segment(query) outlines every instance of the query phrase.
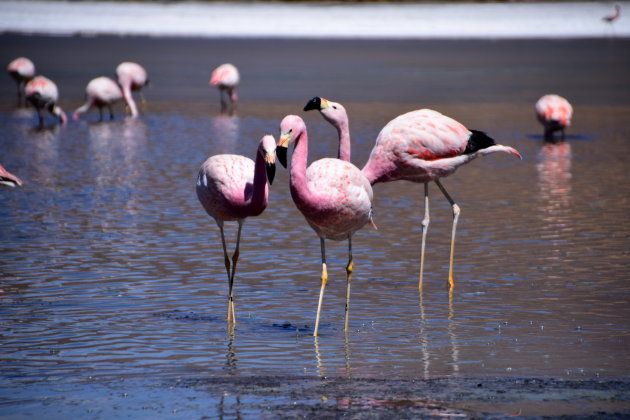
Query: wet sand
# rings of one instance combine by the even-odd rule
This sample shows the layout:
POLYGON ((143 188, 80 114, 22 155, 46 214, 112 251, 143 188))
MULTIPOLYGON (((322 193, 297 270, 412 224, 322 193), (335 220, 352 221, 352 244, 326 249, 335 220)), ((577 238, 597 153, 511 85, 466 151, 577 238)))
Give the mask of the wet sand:
MULTIPOLYGON (((36 62, 39 71, 57 82, 61 92, 61 104, 68 112, 82 103, 83 89, 90 77, 111 73, 119 61, 134 59, 147 67, 153 86, 144 93, 149 102, 140 128, 144 144, 136 145, 111 140, 111 133, 122 133, 123 140, 128 126, 93 124, 94 113, 87 117, 89 137, 76 123, 51 147, 35 138, 38 134, 23 128, 36 122, 14 117, 14 104, 9 99, 0 105, 5 124, 32 141, 25 146, 15 145, 16 138, 3 138, 6 155, 36 170, 29 161, 35 159, 41 171, 25 175, 1 162, 32 185, 62 191, 56 180, 70 180, 78 194, 57 204, 68 219, 48 219, 56 210, 33 210, 34 224, 7 226, 5 258, 25 258, 25 263, 37 262, 48 254, 43 250, 62 248, 62 242, 42 242, 41 248, 12 249, 39 226, 66 224, 80 231, 109 203, 99 195, 93 208, 73 208, 73 201, 90 194, 76 185, 85 180, 51 170, 45 162, 76 153, 75 164, 89 161, 85 174, 94 175, 94 185, 108 192, 131 182, 141 184, 150 168, 136 166, 144 153, 154 151, 147 135, 163 129, 162 120, 175 122, 173 133, 190 133, 201 138, 199 153, 236 149, 244 155, 250 149, 236 142, 208 145, 205 120, 216 115, 218 94, 206 86, 211 69, 222 62, 235 62, 242 70, 239 111, 242 131, 276 131, 276 116, 299 111, 307 99, 317 94, 345 103, 359 130, 352 159, 360 164, 366 161, 374 133, 395 115, 419 107, 436 107, 474 127, 489 127, 529 158, 529 167, 499 159, 465 169, 492 185, 491 206, 479 204, 483 190, 454 175, 452 185, 458 186, 460 199, 472 209, 462 223, 461 243, 456 261, 462 278, 467 270, 485 264, 469 285, 457 283, 454 310, 446 311, 447 303, 441 288, 443 267, 437 261, 437 251, 430 256, 434 265, 429 276, 429 288, 436 291, 424 301, 438 301, 440 311, 434 307, 432 316, 449 333, 439 337, 445 344, 431 349, 433 357, 422 361, 434 370, 418 380, 404 376, 408 370, 394 357, 373 367, 366 353, 377 353, 377 348, 358 348, 367 327, 362 323, 351 336, 345 350, 355 345, 355 355, 338 355, 340 347, 324 346, 327 340, 341 336, 331 316, 325 326, 323 360, 334 367, 322 370, 318 359, 317 374, 272 374, 283 363, 260 368, 254 362, 266 355, 257 348, 248 353, 245 344, 231 348, 231 342, 216 326, 221 324, 224 290, 201 292, 198 283, 187 283, 188 278, 204 277, 208 254, 216 257, 217 277, 223 275, 215 236, 197 254, 167 242, 159 244, 160 235, 197 244, 202 227, 166 223, 149 237, 133 237, 147 221, 138 209, 145 203, 135 197, 125 198, 126 212, 113 211, 88 246, 64 249, 50 276, 59 287, 41 286, 31 277, 9 259, 2 261, 3 289, 9 290, 3 308, 16 318, 10 350, 20 355, 19 322, 30 316, 38 317, 43 306, 52 319, 62 317, 60 347, 36 343, 45 370, 37 364, 23 368, 14 358, 7 362, 14 370, 2 377, 0 415, 8 418, 48 417, 415 418, 436 416, 505 417, 505 416, 561 416, 616 418, 630 415, 630 375, 627 359, 627 164, 614 157, 627 155, 628 109, 630 109, 630 40, 530 40, 530 41, 207 40, 114 37, 79 38, 0 35, 0 63, 25 54, 36 62), (195 364, 177 366, 178 352, 159 361, 174 368, 156 373, 142 364, 142 353, 120 361, 106 351, 102 362, 94 362, 105 372, 91 373, 72 357, 75 347, 66 348, 66 323, 74 325, 73 313, 56 312, 53 303, 77 297, 47 295, 46 290, 68 287, 72 279, 85 277, 97 289, 80 298, 88 301, 104 287, 114 296, 136 288, 151 291, 138 274, 147 272, 148 282, 167 278, 163 293, 181 297, 168 307, 131 305, 122 311, 134 310, 104 328, 129 329, 134 334, 147 325, 176 330, 166 337, 158 336, 159 345, 167 346, 187 337, 180 335, 183 329, 192 335, 206 334, 222 365, 203 370, 195 364), (600 346, 586 347, 587 354, 610 353, 588 366, 588 361, 581 361, 578 350, 566 357, 569 367, 587 365, 586 375, 555 379, 558 371, 526 357, 527 348, 506 356, 499 351, 481 369, 469 354, 466 364, 456 336, 528 323, 517 314, 540 313, 547 325, 570 309, 568 325, 576 329, 593 322, 585 337, 596 335, 600 346), (545 169, 544 149, 541 149, 541 130, 533 120, 533 103, 543 93, 560 92, 572 100, 578 115, 568 141, 573 146, 573 184, 566 192, 571 172, 555 166, 553 157, 545 169), (161 253, 158 263, 151 254, 119 272, 106 270, 118 261, 105 246, 130 246, 130 261, 141 246, 153 240, 161 253), (531 266, 547 265, 556 277, 567 272, 578 278, 554 282, 545 290, 546 296, 535 296, 515 303, 510 298, 541 286, 532 280, 531 266), (526 261, 522 249, 543 220, 543 234, 550 234, 551 254, 533 255, 526 261), (606 202, 607 218, 573 227, 569 215, 575 207, 600 209, 606 202), (494 219, 501 228, 496 240, 477 239, 476 233, 487 234, 484 213, 494 211, 494 219), (527 215, 528 201, 535 201, 539 190, 549 207, 540 211, 547 219, 527 215), (129 218, 132 245, 116 242, 120 219, 129 218), (87 253, 92 246, 106 256, 74 261, 68 274, 64 257, 87 253), (476 301, 480 312, 470 312, 465 300, 486 294, 506 306, 492 307, 487 301, 476 301), (175 315, 198 304, 193 321, 181 324, 175 315), (107 164, 121 154, 125 172, 112 175, 107 164), (508 372, 495 358, 511 358, 515 371, 508 372), (506 165, 516 183, 500 184, 506 165), (116 283, 117 276, 126 279, 138 275, 129 288, 116 283), (514 189, 522 189, 523 199, 510 202, 514 189), (560 172, 558 179, 549 181, 545 171, 560 172), (57 374, 45 362, 49 360, 65 373, 57 374), (468 317, 453 327, 451 321, 467 313, 468 317), (538 154, 541 154, 538 172, 531 167, 538 154), (494 324, 474 324, 477 319, 490 319, 494 324), (207 310, 206 302, 222 299, 207 310), (616 152, 607 152, 601 145, 610 145, 616 152), (38 299, 28 300, 22 295, 31 293, 38 299), (597 373, 601 365, 607 374, 602 377, 597 373), (171 274, 185 271, 184 279, 171 274), (558 301, 566 305, 553 312, 558 301)), ((383 236, 357 240, 357 249, 377 249, 362 260, 382 262, 386 268, 375 268, 366 275, 365 283, 376 284, 372 290, 378 297, 390 284, 380 286, 378 280, 398 268, 389 255, 378 255, 379 245, 389 248, 401 260, 416 261, 416 249, 405 250, 396 237, 409 229, 398 224, 408 207, 417 206, 420 196, 406 203, 391 186, 378 186, 377 214, 380 215, 383 236)), ((529 337, 533 348, 548 345, 553 363, 563 363, 563 350, 568 345, 579 348, 582 338, 575 338, 575 331, 558 330, 558 343, 529 337)), ((236 330, 236 339, 253 336, 254 340, 279 339, 279 334, 265 328, 267 319, 246 318, 236 330)), ((184 187, 192 186, 192 175, 199 156, 161 160, 173 179, 185 179, 184 187)), ((313 353, 309 326, 281 337, 291 346, 313 353)), ((437 228, 430 235, 431 247, 446 250, 447 236, 439 237, 441 219, 447 232, 448 209, 438 203, 437 228)), ((384 321, 381 344, 403 342, 417 333, 417 324, 388 336, 384 321)), ((267 255, 249 265, 243 261, 242 273, 254 273, 252 283, 260 282, 256 270, 267 270, 267 255)), ((386 312, 386 304, 372 296, 357 298, 355 320, 361 305, 386 312)), ((0 98, 14 98, 14 84, 8 78, 0 84, 0 98)), ((258 288, 239 304, 244 309, 272 288, 258 288)), ((316 133, 327 132, 318 114, 306 117, 316 133)), ((417 267, 409 265, 401 278, 393 278, 394 287, 414 277, 417 267)), ((259 226, 277 229, 277 214, 263 216, 259 226)), ((296 280, 297 285, 278 285, 288 296, 307 289, 296 280)), ((259 246, 283 246, 260 233, 259 246)), ((316 272, 316 259, 308 249, 300 252, 316 272)), ((201 215, 197 202, 180 212, 201 215)), ((273 256, 280 271, 287 262, 285 256, 273 256)), ((314 150, 315 157, 328 154, 325 147, 314 150)), ((385 316, 396 320, 401 315, 393 309, 385 316)), ((288 188, 280 175, 275 189, 288 188)), ((142 335, 138 348, 152 344, 142 335)), ((291 236, 290 243, 299 245, 304 239, 291 236)), ((269 283, 281 283, 282 270, 269 283)), ((305 303, 305 320, 313 316, 305 303)), ((409 304, 417 319, 418 305, 409 304)), ((30 214, 19 215, 19 221, 29 220, 30 214)), ((289 210, 279 210, 280 216, 292 215, 289 210)), ((177 216, 155 205, 173 219, 177 216)), ((518 348, 514 341, 504 348, 518 348)), ((261 311, 272 304, 259 304, 261 311)))

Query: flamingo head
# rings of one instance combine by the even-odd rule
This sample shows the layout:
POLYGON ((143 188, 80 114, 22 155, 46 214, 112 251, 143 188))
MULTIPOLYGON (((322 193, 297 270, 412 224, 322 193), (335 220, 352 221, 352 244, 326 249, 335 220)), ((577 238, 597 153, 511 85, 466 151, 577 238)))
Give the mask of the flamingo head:
POLYGON ((348 123, 348 117, 345 108, 339 103, 330 101, 326 99, 318 97, 314 97, 304 106, 304 111, 315 110, 313 109, 319 110, 322 116, 335 127, 339 128, 343 125, 348 123))
POLYGON ((288 115, 280 122, 280 136, 277 145, 276 154, 281 164, 286 168, 287 166, 287 150, 291 142, 295 141, 304 133, 306 129, 304 121, 299 116, 293 115, 288 115))
POLYGON ((270 185, 272 184, 275 174, 276 147, 276 141, 272 135, 266 135, 261 139, 258 150, 265 162, 267 178, 270 185))

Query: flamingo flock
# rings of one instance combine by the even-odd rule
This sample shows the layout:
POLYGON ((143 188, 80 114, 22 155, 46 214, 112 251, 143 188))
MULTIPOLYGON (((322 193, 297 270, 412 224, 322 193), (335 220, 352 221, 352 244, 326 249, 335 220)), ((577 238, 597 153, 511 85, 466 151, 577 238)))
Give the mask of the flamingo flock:
MULTIPOLYGON (((461 166, 479 157, 497 152, 507 153, 521 159, 519 152, 512 147, 498 144, 484 132, 466 128, 463 124, 434 110, 426 109, 414 110, 395 117, 381 129, 366 164, 361 169, 351 162, 351 141, 348 114, 343 104, 315 96, 302 108, 305 112, 316 110, 336 129, 339 146, 337 156, 318 160, 308 165, 308 135, 305 121, 299 115, 288 115, 281 119, 278 142, 271 134, 260 138, 253 160, 240 155, 226 154, 209 156, 199 169, 196 181, 196 192, 200 203, 219 228, 228 284, 227 322, 232 325, 236 323, 234 291, 235 272, 240 255, 240 244, 245 218, 259 216, 268 207, 269 189, 274 179, 276 158, 286 168, 288 148, 293 144, 289 170, 290 193, 295 205, 319 239, 321 256, 320 288, 313 334, 319 335, 321 312, 328 275, 325 240, 347 241, 346 290, 344 331, 348 331, 351 282, 355 266, 352 249, 352 236, 367 225, 377 228, 373 218, 374 184, 403 180, 423 184, 424 196, 424 212, 420 253, 419 289, 423 287, 424 258, 430 217, 429 206, 429 183, 434 182, 451 206, 453 220, 452 225, 447 285, 450 291, 454 286, 453 272, 456 231, 461 209, 442 184, 442 179, 452 174, 461 166), (225 222, 237 222, 236 246, 229 256, 224 230, 225 222)), ((106 107, 110 118, 114 119, 113 105, 124 100, 132 119, 140 116, 133 94, 149 84, 146 70, 137 63, 123 62, 116 69, 116 80, 103 76, 92 79, 86 87, 86 102, 71 114, 75 120, 93 108, 98 108, 101 121, 106 107)), ((44 126, 44 111, 48 111, 64 125, 68 119, 58 104, 59 92, 54 82, 43 76, 35 76, 35 68, 31 60, 21 57, 9 63, 8 72, 17 83, 19 100, 25 99, 37 109, 40 127, 44 126)), ((573 111, 568 101, 557 95, 545 95, 535 104, 536 116, 543 126, 546 140, 553 139, 553 132, 560 131, 564 141, 564 130, 569 126, 573 111)), ((224 64, 213 70, 209 83, 220 90, 221 113, 234 114, 238 100, 236 89, 240 81, 238 69, 232 64, 224 64)), ((23 181, 0 166, 0 184, 20 187, 23 181)))

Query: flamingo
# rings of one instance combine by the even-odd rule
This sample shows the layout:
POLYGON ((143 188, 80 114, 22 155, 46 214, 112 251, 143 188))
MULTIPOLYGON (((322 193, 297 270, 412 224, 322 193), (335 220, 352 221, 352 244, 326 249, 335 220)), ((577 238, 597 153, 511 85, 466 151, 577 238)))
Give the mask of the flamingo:
POLYGON ((37 109, 40 128, 44 126, 44 121, 43 110, 45 109, 58 118, 62 125, 68 121, 65 113, 57 103, 59 96, 56 84, 49 79, 43 76, 36 76, 25 85, 25 95, 27 100, 37 109))
POLYGON ((339 138, 339 142, 338 159, 345 161, 350 162, 351 150, 349 124, 347 113, 344 107, 339 103, 330 101, 326 99, 318 97, 314 97, 304 106, 304 111, 314 110, 318 110, 325 119, 337 129, 339 138))
POLYGON ((198 198, 205 210, 216 222, 220 230, 224 256, 224 260, 229 282, 229 291, 227 320, 235 323, 233 293, 234 276, 239 255, 239 250, 242 227, 246 218, 260 215, 266 208, 268 201, 268 190, 267 181, 271 186, 275 173, 275 158, 276 142, 272 135, 266 135, 260 140, 257 151, 255 161, 239 155, 225 154, 211 156, 203 163, 199 171, 196 184, 196 190, 198 198), (238 225, 236 248, 231 260, 228 256, 224 232, 224 225, 225 221, 236 221, 238 225))
POLYGON ((18 177, 14 175, 9 172, 1 165, 0 166, 0 184, 5 185, 10 187, 21 186, 23 183, 18 177))
POLYGON ((362 171, 371 184, 401 180, 406 180, 424 184, 425 213, 422 222, 422 236, 419 285, 421 290, 423 273, 426 236, 430 220, 428 186, 430 181, 434 181, 451 205, 453 213, 453 224, 452 228, 448 283, 449 291, 454 287, 453 272, 454 249, 456 228, 460 213, 460 208, 450 196, 439 179, 454 173, 457 168, 481 155, 497 152, 506 152, 521 158, 520 154, 513 148, 497 144, 483 132, 468 129, 458 122, 434 110, 420 109, 401 115, 386 124, 379 134, 368 161, 362 171))
POLYGON ((116 71, 119 85, 122 91, 123 97, 130 110, 132 118, 137 118, 138 114, 137 107, 132 95, 132 91, 139 91, 149 83, 146 70, 140 65, 134 62, 122 62, 117 66, 116 71))
POLYGON ((307 170, 308 138, 305 123, 299 116, 288 115, 281 122, 277 153, 280 163, 286 167, 287 149, 291 142, 295 142, 290 171, 290 190, 294 202, 309 224, 320 238, 322 265, 320 293, 318 303, 315 326, 313 336, 318 336, 321 308, 326 284, 328 279, 325 249, 325 239, 340 241, 348 239, 348 262, 346 266, 347 280, 344 332, 348 330, 348 315, 351 279, 354 265, 352 254, 352 235, 367 223, 376 228, 372 218, 372 204, 373 194, 371 185, 358 168, 349 162, 330 158, 321 159, 311 164, 307 170))
POLYGON ((620 17, 620 13, 621 7, 619 4, 615 4, 614 7, 614 12, 603 17, 602 20, 611 24, 615 21, 620 17))
POLYGON ((555 94, 549 94, 541 97, 537 102, 535 106, 536 114, 539 121, 545 128, 544 136, 546 141, 553 141, 553 133, 560 130, 562 140, 564 140, 566 127, 570 126, 571 119, 573 114, 573 109, 570 103, 564 98, 555 94))
POLYGON ((236 91, 236 88, 240 81, 240 77, 238 69, 232 64, 228 63, 219 66, 213 71, 208 85, 219 87, 220 92, 221 110, 222 114, 226 112, 228 108, 227 99, 230 101, 231 107, 230 114, 235 111, 238 98, 236 91))
POLYGON ((123 94, 121 89, 115 81, 107 77, 98 77, 91 80, 86 87, 86 93, 87 99, 86 103, 74 111, 73 116, 74 121, 79 119, 80 114, 84 113, 94 106, 98 107, 100 116, 99 121, 103 120, 102 108, 106 106, 109 109, 110 119, 114 119, 112 108, 113 104, 123 99, 123 94))
POLYGON ((19 104, 21 104, 24 97, 24 92, 25 84, 35 76, 35 67, 33 62, 29 59, 25 57, 18 57, 10 62, 7 68, 7 70, 10 75, 15 81, 17 85, 17 95, 19 104))

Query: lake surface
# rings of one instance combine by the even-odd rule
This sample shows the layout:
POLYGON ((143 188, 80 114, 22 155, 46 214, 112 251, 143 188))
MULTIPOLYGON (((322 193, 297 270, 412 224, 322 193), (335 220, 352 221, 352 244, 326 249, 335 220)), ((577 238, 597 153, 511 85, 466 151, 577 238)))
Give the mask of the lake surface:
MULTIPOLYGON (((48 128, 38 131, 33 110, 16 108, 14 84, 7 75, 0 85, 0 163, 25 181, 23 188, 0 188, 0 323, 3 409, 8 416, 41 399, 53 385, 136 378, 153 379, 199 376, 297 375, 400 379, 476 377, 628 378, 630 371, 629 199, 630 109, 630 40, 494 41, 342 41, 36 37, 4 35, 0 37, 0 63, 25 54, 60 87, 61 106, 69 113, 82 103, 84 86, 93 76, 112 75, 118 62, 131 59, 147 67, 152 84, 144 93, 147 103, 139 120, 124 119, 121 105, 114 121, 97 122, 97 111, 61 127, 48 118, 48 128), (289 112, 304 116, 310 133, 310 160, 337 155, 336 131, 316 113, 301 109, 313 95, 344 103, 350 116, 353 163, 363 167, 380 128, 398 114, 422 107, 434 108, 519 150, 523 161, 499 153, 472 161, 442 182, 462 209, 457 236, 453 293, 446 290, 452 210, 435 185, 430 185, 431 213, 423 292, 418 289, 423 186, 403 181, 374 186, 376 232, 367 226, 353 237, 354 270, 349 333, 343 331, 347 244, 327 241, 329 278, 318 339, 312 336, 321 268, 319 240, 295 208, 288 189, 288 171, 278 168, 266 212, 245 222, 235 286, 237 328, 231 331, 226 327, 227 282, 218 227, 199 205, 194 188, 198 168, 210 154, 235 153, 253 158, 258 140, 268 132, 277 138, 280 120, 289 112), (541 95, 554 92, 569 98, 576 111, 565 143, 545 144, 532 107, 541 95), (241 68, 240 104, 236 117, 219 116, 218 92, 207 85, 212 68, 229 61, 241 68)), ((234 246, 236 224, 227 224, 228 244, 234 246)))

